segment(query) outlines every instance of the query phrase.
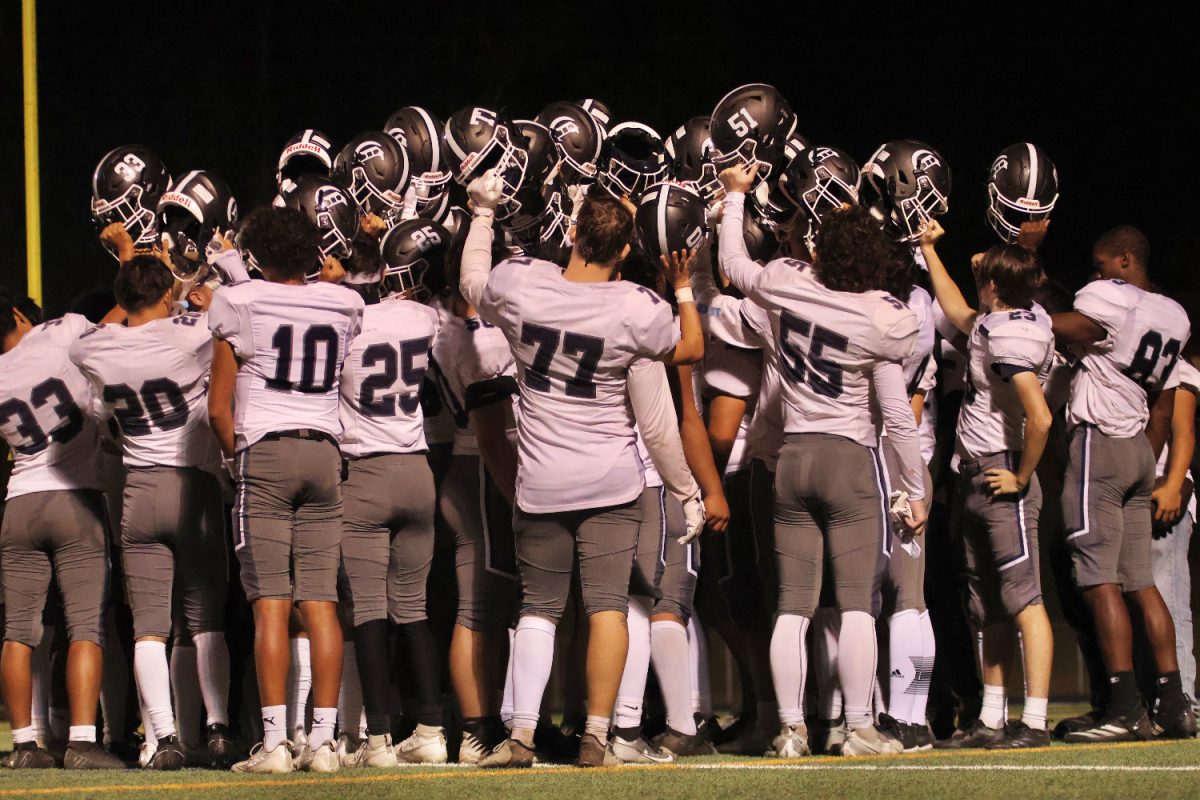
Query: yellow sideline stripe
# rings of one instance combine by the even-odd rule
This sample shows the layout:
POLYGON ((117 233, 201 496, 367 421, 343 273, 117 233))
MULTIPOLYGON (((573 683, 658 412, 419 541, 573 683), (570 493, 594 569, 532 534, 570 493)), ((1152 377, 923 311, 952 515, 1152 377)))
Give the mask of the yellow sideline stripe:
POLYGON ((27 270, 27 293, 37 304, 42 305, 42 283, 39 157, 36 34, 36 0, 22 0, 22 30, 25 199, 27 270))
MULTIPOLYGON (((409 771, 403 768, 376 774, 295 779, 279 779, 261 778, 193 783, 127 784, 49 787, 38 789, 0 789, 0 797, 19 796, 59 796, 119 792, 172 792, 256 787, 267 788, 280 788, 399 782, 409 780, 430 780, 475 777, 571 774, 573 770, 556 767, 534 767, 527 769, 478 770, 474 768, 433 771, 409 771)), ((783 765, 859 764, 872 762, 903 761, 933 757, 997 756, 1035 754, 1048 752, 1071 753, 1138 748, 1142 749, 1181 743, 1175 740, 1100 744, 1088 744, 1025 749, 1016 751, 962 750, 939 750, 900 755, 865 756, 852 758, 829 756, 792 759, 758 759, 735 762, 719 762, 711 765, 713 769, 742 767, 766 764, 783 765)), ((662 764, 633 767, 613 767, 592 769, 594 773, 624 772, 634 774, 649 771, 669 771, 688 767, 683 765, 662 764)))

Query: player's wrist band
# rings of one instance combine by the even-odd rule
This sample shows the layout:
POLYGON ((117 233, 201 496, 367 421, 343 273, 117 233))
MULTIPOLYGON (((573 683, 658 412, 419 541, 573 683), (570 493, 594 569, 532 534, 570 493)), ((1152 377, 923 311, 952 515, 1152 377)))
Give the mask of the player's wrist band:
POLYGON ((676 288, 674 292, 677 303, 681 303, 694 302, 694 298, 692 289, 689 285, 681 288, 676 288))

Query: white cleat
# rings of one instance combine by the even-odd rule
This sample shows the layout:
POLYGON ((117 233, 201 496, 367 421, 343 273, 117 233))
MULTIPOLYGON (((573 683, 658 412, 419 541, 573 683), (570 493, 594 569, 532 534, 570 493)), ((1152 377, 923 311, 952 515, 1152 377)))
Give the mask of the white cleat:
POLYGON ((296 761, 296 768, 305 771, 321 773, 332 773, 338 771, 341 765, 338 757, 336 744, 330 740, 314 749, 310 748, 306 745, 304 750, 296 761))
POLYGON ((472 733, 464 732, 461 740, 459 752, 458 763, 472 765, 478 765, 480 761, 487 757, 490 751, 480 739, 472 733))
POLYGON ((862 728, 852 729, 842 746, 841 755, 846 756, 854 756, 896 754, 903 752, 903 744, 898 740, 892 738, 880 732, 874 725, 862 728))
POLYGON ((808 740, 808 732, 805 724, 801 723, 797 725, 783 725, 779 735, 772 740, 772 750, 766 755, 782 758, 798 758, 810 755, 811 751, 808 740))
POLYGON ((673 753, 654 746, 643 737, 630 741, 615 735, 610 738, 609 747, 610 752, 623 764, 665 764, 672 763, 676 760, 673 753))
POLYGON ((395 758, 400 762, 407 763, 418 763, 439 764, 446 763, 448 758, 444 728, 418 724, 414 733, 394 747, 395 758))
POLYGON ((392 746, 390 733, 376 736, 369 736, 359 744, 356 750, 341 755, 341 766, 346 767, 361 767, 388 768, 398 766, 398 762, 392 746))
POLYGON ((233 772, 242 773, 265 774, 285 774, 293 771, 294 765, 292 754, 292 743, 286 740, 269 751, 265 750, 261 742, 255 745, 247 759, 236 763, 231 768, 233 772))
POLYGON ((308 741, 306 733, 303 727, 296 727, 293 732, 293 736, 291 740, 291 752, 294 759, 298 759, 307 746, 308 741))
POLYGON ((143 742, 139 749, 138 763, 141 768, 145 769, 153 758, 157 751, 157 740, 152 736, 147 736, 143 742))

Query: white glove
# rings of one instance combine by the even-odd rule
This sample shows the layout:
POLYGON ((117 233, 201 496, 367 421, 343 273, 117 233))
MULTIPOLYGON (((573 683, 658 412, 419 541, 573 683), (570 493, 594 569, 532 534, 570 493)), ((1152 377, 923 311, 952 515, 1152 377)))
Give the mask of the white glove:
POLYGON ((677 539, 678 543, 684 545, 689 544, 699 536, 705 527, 706 514, 702 499, 698 493, 683 503, 684 514, 686 525, 685 534, 677 539))
POLYGON ((909 501, 909 494, 905 491, 894 490, 890 494, 890 510, 893 526, 899 527, 903 525, 903 520, 910 516, 911 511, 909 501))
POLYGON ((472 180, 468 187, 468 194, 475 208, 496 209, 500 203, 501 197, 502 180, 494 169, 490 169, 472 180))

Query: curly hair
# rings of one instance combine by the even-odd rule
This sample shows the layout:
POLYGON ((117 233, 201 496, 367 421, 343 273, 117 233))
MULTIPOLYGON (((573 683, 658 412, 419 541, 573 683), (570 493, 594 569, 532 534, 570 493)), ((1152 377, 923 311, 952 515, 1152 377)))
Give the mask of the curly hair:
POLYGON ((304 213, 293 209, 265 206, 253 210, 243 222, 240 229, 241 242, 245 250, 253 254, 264 273, 271 273, 285 280, 302 280, 319 266, 317 262, 322 234, 304 213))
POLYGON ((1045 278, 1041 265, 1035 253, 1015 244, 998 244, 987 250, 975 271, 977 285, 982 286, 991 280, 994 284, 996 297, 1008 307, 1030 309, 1045 278))
POLYGON ((821 283, 831 290, 858 293, 874 290, 894 291, 898 284, 906 283, 910 290, 916 276, 911 271, 914 267, 911 252, 887 234, 871 216, 868 210, 860 206, 849 206, 827 215, 819 228, 815 244, 814 272, 821 283))
POLYGON ((174 287, 175 279, 169 269, 155 256, 140 253, 120 266, 114 283, 113 290, 116 301, 127 313, 135 313, 158 302, 166 292, 174 287))
POLYGON ((612 197, 589 194, 579 212, 576 223, 575 247, 579 254, 589 264, 607 264, 616 259, 624 247, 632 240, 634 225, 633 216, 621 202, 612 197))

